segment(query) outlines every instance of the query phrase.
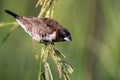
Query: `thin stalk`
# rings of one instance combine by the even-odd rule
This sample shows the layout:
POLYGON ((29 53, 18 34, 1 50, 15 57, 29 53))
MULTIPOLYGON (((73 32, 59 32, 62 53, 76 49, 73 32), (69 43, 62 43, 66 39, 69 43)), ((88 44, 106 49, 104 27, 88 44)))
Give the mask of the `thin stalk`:
POLYGON ((2 46, 8 38, 13 31, 18 28, 19 25, 15 22, 11 22, 7 23, 3 24, 5 23, 1 23, 0 28, 6 26, 10 25, 14 25, 15 26, 11 27, 5 36, 2 40, 0 44, 0 49, 2 46))
POLYGON ((51 70, 49 64, 48 65, 48 69, 50 77, 50 80, 53 80, 53 78, 51 70))
MULTIPOLYGON (((42 55, 44 54, 41 54, 40 58, 40 63, 38 76, 38 80, 41 80, 42 68, 42 55)), ((43 48, 42 47, 42 52, 41 53, 43 52, 43 48)))

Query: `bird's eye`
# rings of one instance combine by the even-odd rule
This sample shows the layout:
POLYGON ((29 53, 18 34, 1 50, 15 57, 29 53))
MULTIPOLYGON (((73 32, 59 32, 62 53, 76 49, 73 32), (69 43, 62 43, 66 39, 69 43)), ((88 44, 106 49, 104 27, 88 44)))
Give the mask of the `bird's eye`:
POLYGON ((65 32, 64 34, 63 32, 63 36, 66 36, 65 32))

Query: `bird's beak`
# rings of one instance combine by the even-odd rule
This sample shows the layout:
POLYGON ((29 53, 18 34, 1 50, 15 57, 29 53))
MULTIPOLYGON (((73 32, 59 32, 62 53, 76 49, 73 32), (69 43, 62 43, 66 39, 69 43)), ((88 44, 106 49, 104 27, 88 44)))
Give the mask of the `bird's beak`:
POLYGON ((69 41, 71 41, 71 37, 67 36, 69 37, 65 37, 64 40, 69 41))

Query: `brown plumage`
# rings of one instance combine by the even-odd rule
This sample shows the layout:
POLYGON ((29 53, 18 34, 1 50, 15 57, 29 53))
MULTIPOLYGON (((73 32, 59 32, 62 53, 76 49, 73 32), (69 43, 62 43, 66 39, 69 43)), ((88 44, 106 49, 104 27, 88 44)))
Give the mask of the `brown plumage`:
POLYGON ((39 42, 44 43, 51 43, 58 42, 67 41, 71 41, 71 35, 69 31, 61 26, 58 22, 50 18, 46 18, 30 17, 20 16, 16 14, 11 11, 7 10, 5 10, 5 12, 13 16, 16 20, 27 33, 31 36, 32 36, 32 38, 39 42))

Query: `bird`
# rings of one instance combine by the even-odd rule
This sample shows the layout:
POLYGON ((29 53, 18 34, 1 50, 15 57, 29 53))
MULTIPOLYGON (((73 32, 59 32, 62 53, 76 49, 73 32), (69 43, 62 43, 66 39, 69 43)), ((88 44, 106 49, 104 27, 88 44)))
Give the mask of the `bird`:
POLYGON ((38 42, 43 43, 46 45, 49 44, 54 44, 54 42, 72 41, 70 40, 72 40, 71 35, 71 33, 65 28, 61 25, 55 20, 51 18, 48 18, 44 17, 46 18, 41 18, 30 16, 21 16, 11 11, 6 9, 5 12, 7 13, 16 19, 16 20, 19 24, 32 38, 38 42))

